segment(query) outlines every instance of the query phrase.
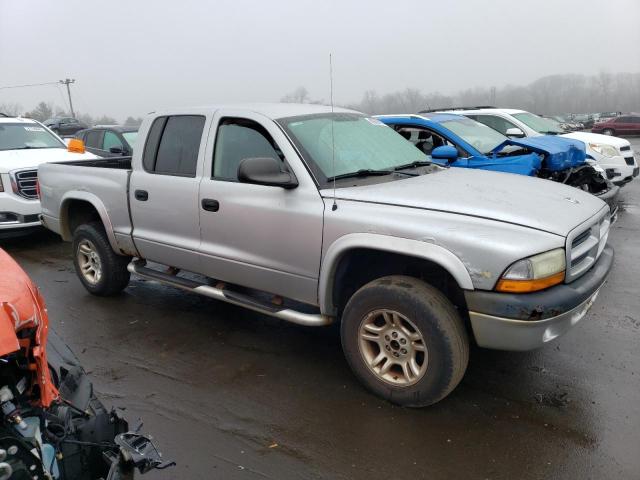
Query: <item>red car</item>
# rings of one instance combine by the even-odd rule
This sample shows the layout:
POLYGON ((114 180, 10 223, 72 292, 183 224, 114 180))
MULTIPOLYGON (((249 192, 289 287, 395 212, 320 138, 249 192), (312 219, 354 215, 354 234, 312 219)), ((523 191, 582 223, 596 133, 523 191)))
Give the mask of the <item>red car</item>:
POLYGON ((164 468, 172 463, 165 463, 149 438, 130 430, 127 421, 114 410, 108 410, 97 398, 86 374, 71 351, 49 327, 44 300, 36 286, 8 254, 0 248, 0 479, 16 479, 96 480, 100 479, 129 480, 134 479, 134 470, 144 473, 155 468, 164 468))
POLYGON ((623 115, 609 119, 603 122, 594 124, 591 131, 594 133, 602 133, 606 135, 614 135, 618 136, 629 135, 640 135, 640 114, 625 114, 623 115))

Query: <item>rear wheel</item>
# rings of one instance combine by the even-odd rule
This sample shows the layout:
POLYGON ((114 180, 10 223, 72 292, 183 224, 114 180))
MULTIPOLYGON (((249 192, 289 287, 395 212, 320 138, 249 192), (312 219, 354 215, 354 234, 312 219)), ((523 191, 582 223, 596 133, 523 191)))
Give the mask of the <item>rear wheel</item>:
POLYGON ((613 129, 604 129, 603 132, 604 135, 613 136, 615 133, 613 129))
POLYGON ((129 284, 130 274, 126 268, 131 258, 116 254, 111 247, 102 224, 95 222, 81 225, 74 231, 73 242, 74 264, 77 275, 87 290, 94 295, 103 296, 115 295, 124 289, 129 284))
POLYGON ((343 314, 341 328, 342 345, 348 362, 356 375, 367 388, 376 394, 394 403, 415 407, 426 406, 437 402, 449 394, 461 380, 467 367, 469 350, 467 332, 455 307, 439 290, 413 277, 389 276, 370 282, 355 293, 348 302, 343 314))

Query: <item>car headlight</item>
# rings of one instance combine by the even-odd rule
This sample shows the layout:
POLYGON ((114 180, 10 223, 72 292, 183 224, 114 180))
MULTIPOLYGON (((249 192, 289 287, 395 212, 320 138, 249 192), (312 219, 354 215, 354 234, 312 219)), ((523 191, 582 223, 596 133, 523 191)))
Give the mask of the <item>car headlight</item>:
POLYGON ((563 282, 565 277, 566 260, 565 259, 565 250, 560 248, 520 260, 512 264, 503 274, 497 284, 495 289, 500 292, 517 293, 524 293, 533 292, 545 289, 563 282))
POLYGON ((590 148, 604 156, 609 157, 613 157, 618 155, 617 149, 610 145, 594 143, 589 143, 590 148))

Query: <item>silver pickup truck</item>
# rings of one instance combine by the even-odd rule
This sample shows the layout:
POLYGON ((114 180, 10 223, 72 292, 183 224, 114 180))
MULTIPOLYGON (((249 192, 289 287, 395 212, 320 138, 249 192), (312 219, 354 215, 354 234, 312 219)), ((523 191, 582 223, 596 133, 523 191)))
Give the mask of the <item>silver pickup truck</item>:
POLYGON ((73 243, 74 268, 87 290, 95 295, 113 295, 127 287, 131 273, 302 325, 321 326, 339 320, 345 358, 364 385, 380 396, 401 405, 425 406, 443 399, 461 381, 467 365, 470 340, 483 347, 507 350, 535 349, 563 334, 584 317, 605 280, 613 262, 613 250, 606 245, 610 223, 608 206, 595 196, 561 184, 510 174, 441 167, 381 121, 352 111, 313 105, 269 104, 180 109, 151 114, 142 124, 133 157, 47 164, 39 168, 43 224, 73 243))

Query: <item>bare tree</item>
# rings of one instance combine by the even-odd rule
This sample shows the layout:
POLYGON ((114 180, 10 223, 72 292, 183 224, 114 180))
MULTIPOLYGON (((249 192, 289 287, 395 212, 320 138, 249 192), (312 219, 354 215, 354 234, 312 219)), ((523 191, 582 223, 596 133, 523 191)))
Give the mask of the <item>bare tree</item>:
POLYGON ((281 98, 281 102, 288 103, 310 103, 307 89, 303 86, 298 87, 292 92, 288 94, 281 98))
POLYGON ((143 118, 139 117, 135 118, 131 116, 127 117, 124 124, 128 126, 138 126, 142 124, 143 118))
POLYGON ((54 107, 52 103, 47 103, 43 101, 37 105, 35 109, 30 112, 26 112, 25 116, 40 121, 45 121, 53 116, 53 109, 54 107))
POLYGON ((0 113, 3 113, 10 116, 16 116, 20 115, 23 110, 21 105, 17 103, 4 103, 0 104, 0 113))
POLYGON ((94 120, 92 116, 88 114, 76 113, 76 118, 82 123, 90 127, 94 125, 95 124, 94 120))
POLYGON ((112 117, 106 115, 102 115, 102 116, 95 119, 95 125, 114 125, 118 124, 117 120, 112 117))
POLYGON ((591 76, 572 74, 541 77, 528 85, 519 86, 509 85, 499 88, 476 87, 463 90, 452 96, 443 95, 437 92, 425 94, 413 87, 380 96, 375 91, 366 90, 360 102, 349 104, 350 108, 373 114, 414 113, 424 109, 445 109, 455 106, 471 107, 491 104, 494 99, 497 106, 523 109, 541 114, 586 113, 613 111, 640 111, 640 73, 627 73, 611 74, 602 72, 597 75, 591 76))

